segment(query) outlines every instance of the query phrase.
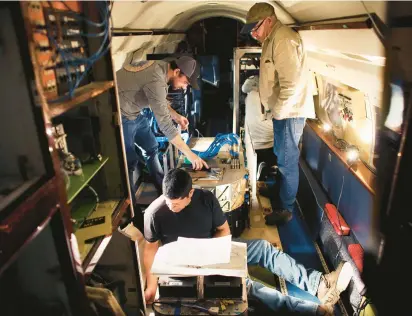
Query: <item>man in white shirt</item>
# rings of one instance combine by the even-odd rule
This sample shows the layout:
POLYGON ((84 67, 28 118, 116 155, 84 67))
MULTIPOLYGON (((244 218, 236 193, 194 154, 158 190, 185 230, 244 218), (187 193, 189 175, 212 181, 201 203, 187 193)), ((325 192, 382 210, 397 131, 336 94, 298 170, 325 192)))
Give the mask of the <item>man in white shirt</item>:
POLYGON ((299 181, 299 169, 298 165, 300 152, 298 146, 303 130, 306 118, 315 118, 313 98, 310 82, 310 73, 307 65, 306 56, 300 35, 290 28, 284 25, 277 19, 273 6, 267 3, 256 3, 248 12, 245 25, 241 33, 250 33, 253 38, 262 43, 262 52, 260 62, 260 76, 259 87, 261 102, 272 117, 274 132, 274 152, 277 157, 277 164, 281 175, 279 191, 280 207, 265 218, 268 225, 282 224, 292 219, 292 212, 296 197, 299 181))
POLYGON ((271 120, 265 119, 264 114, 261 109, 261 103, 259 93, 259 76, 251 76, 246 80, 242 86, 242 91, 247 94, 245 101, 245 123, 248 129, 254 149, 258 153, 260 150, 273 148, 274 141, 273 128, 273 124, 271 120))
POLYGON ((272 120, 265 117, 264 108, 260 101, 259 90, 259 76, 252 76, 245 80, 241 90, 248 95, 245 100, 245 123, 248 133, 250 136, 254 151, 257 155, 258 172, 257 179, 262 180, 270 173, 275 173, 274 168, 276 165, 276 157, 273 152, 274 137, 272 120))

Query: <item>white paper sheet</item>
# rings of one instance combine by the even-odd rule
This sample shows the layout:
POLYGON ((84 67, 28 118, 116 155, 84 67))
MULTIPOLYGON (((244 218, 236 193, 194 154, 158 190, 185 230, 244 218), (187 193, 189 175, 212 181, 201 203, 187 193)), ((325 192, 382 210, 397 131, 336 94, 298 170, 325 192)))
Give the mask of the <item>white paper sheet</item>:
POLYGON ((183 265, 202 266, 215 264, 228 263, 230 262, 231 246, 231 235, 222 237, 203 239, 189 238, 179 237, 177 241, 177 250, 180 256, 174 256, 174 262, 169 262, 176 265, 183 265))
MULTIPOLYGON (((190 265, 186 263, 178 264, 171 264, 170 261, 179 260, 174 258, 176 255, 176 250, 179 248, 176 242, 160 247, 156 255, 151 269, 152 273, 157 275, 180 276, 218 275, 238 277, 247 277, 247 258, 246 243, 232 242, 231 243, 230 261, 226 263, 220 263, 208 265, 190 265)), ((186 250, 187 254, 184 257, 190 257, 190 252, 186 250)))
POLYGON ((162 247, 158 250, 158 255, 161 261, 168 264, 177 265, 187 265, 199 267, 214 264, 229 263, 231 251, 231 235, 222 237, 206 239, 187 238, 179 237, 177 241, 166 245, 162 247))

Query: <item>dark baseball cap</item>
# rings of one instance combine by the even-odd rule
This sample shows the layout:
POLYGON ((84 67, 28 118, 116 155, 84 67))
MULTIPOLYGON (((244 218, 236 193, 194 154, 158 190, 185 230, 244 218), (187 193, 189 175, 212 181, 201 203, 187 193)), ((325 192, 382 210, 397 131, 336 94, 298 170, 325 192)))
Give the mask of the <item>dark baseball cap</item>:
POLYGON ((174 59, 174 60, 176 64, 183 74, 187 76, 189 80, 189 82, 192 87, 192 88, 197 90, 199 89, 198 82, 198 78, 200 74, 200 68, 196 60, 189 56, 181 56, 181 57, 174 59))
POLYGON ((257 24, 260 21, 271 16, 275 15, 274 7, 271 5, 267 3, 255 3, 249 10, 246 17, 246 22, 242 29, 240 33, 243 34, 249 34, 252 30, 257 24))

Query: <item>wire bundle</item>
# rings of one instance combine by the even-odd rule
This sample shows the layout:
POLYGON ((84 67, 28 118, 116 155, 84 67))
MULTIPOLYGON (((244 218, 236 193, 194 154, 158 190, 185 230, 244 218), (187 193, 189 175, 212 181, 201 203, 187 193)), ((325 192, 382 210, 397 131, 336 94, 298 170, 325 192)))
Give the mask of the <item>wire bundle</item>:
POLYGON ((193 150, 193 152, 203 159, 208 159, 213 158, 217 155, 223 145, 229 144, 232 148, 230 151, 231 156, 237 158, 239 154, 237 150, 233 150, 234 146, 238 147, 240 143, 240 141, 239 136, 233 133, 225 134, 221 133, 217 134, 214 140, 207 150, 203 152, 193 150))
POLYGON ((99 28, 103 27, 103 31, 98 33, 83 33, 63 34, 66 36, 96 37, 94 38, 103 37, 100 47, 98 48, 96 52, 87 58, 80 58, 74 55, 67 49, 62 47, 62 45, 58 43, 55 37, 46 29, 46 33, 42 30, 36 30, 36 32, 47 35, 51 43, 55 48, 60 57, 67 74, 69 89, 68 95, 62 97, 52 101, 53 102, 60 102, 66 99, 72 98, 76 89, 77 89, 95 62, 108 52, 110 45, 110 40, 109 36, 110 32, 110 22, 111 11, 108 6, 104 3, 104 8, 100 7, 99 2, 97 2, 102 20, 102 22, 95 22, 90 20, 83 15, 73 11, 70 8, 64 1, 60 1, 75 18, 83 21, 93 27, 99 28), (75 71, 75 79, 73 83, 70 72, 70 67, 77 67, 79 66, 86 66, 84 71, 79 77, 77 71, 75 71))

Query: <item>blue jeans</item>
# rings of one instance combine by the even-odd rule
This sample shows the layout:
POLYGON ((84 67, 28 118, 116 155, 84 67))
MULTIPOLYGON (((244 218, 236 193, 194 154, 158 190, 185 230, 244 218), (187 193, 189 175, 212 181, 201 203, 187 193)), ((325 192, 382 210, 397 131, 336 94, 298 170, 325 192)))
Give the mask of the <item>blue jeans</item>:
MULTIPOLYGON (((302 265, 298 263, 287 254, 272 246, 268 241, 259 239, 253 240, 243 240, 239 239, 235 241, 243 242, 247 244, 247 261, 248 265, 258 265, 268 270, 312 295, 316 295, 322 274, 321 272, 311 269, 307 269, 302 265)), ((291 296, 284 295, 275 289, 269 288, 258 282, 246 279, 249 297, 256 298, 275 312, 299 313, 301 315, 316 315, 316 311, 318 307, 316 303, 299 299, 291 296)))
POLYGON ((135 185, 136 182, 133 175, 138 163, 138 155, 135 144, 138 146, 147 165, 150 174, 153 178, 157 190, 161 195, 162 189, 162 183, 164 175, 158 156, 158 143, 150 128, 150 124, 147 118, 141 114, 134 120, 129 120, 122 116, 122 123, 128 170, 133 203, 135 204, 135 194, 137 189, 135 185))
POLYGON ((298 165, 300 152, 298 147, 305 123, 306 118, 287 118, 289 119, 277 120, 273 119, 274 137, 274 153, 277 157, 277 161, 280 174, 280 185, 279 189, 280 203, 280 208, 292 211, 293 205, 295 201, 299 183, 299 169, 298 165))

